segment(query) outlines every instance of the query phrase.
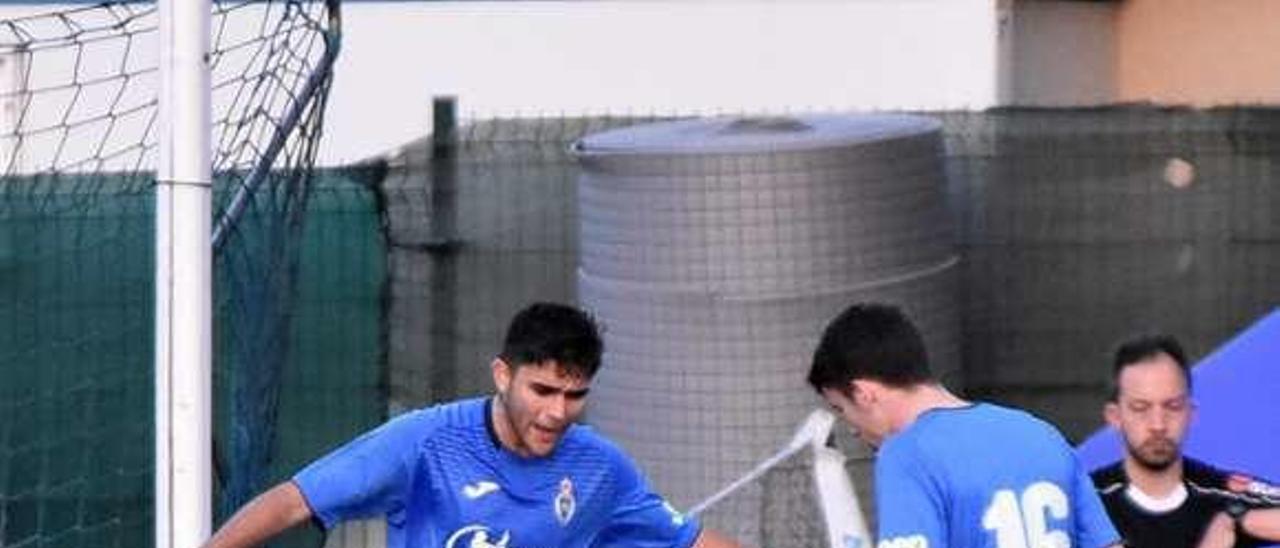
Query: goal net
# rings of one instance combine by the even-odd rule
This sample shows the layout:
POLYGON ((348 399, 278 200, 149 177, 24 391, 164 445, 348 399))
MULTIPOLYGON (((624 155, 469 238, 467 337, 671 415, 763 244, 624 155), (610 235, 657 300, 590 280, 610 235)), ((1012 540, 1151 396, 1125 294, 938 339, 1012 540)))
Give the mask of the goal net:
MULTIPOLYGON (((151 545, 152 413, 153 189, 158 152, 159 24, 156 3, 110 2, 43 14, 48 6, 0 5, 0 380, 0 547, 45 547, 144 546, 151 545)), ((336 1, 212 1, 210 52, 214 186, 217 421, 220 425, 216 472, 224 506, 236 503, 260 481, 272 441, 279 367, 287 346, 298 239, 339 30, 336 1)))

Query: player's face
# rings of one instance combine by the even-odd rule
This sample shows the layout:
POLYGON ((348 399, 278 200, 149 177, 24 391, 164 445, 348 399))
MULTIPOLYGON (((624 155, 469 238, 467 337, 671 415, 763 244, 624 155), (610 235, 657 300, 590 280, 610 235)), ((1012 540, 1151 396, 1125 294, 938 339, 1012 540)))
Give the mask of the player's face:
POLYGON ((590 381, 580 375, 571 375, 555 361, 538 364, 525 364, 513 369, 501 359, 494 361, 492 366, 495 381, 499 394, 495 411, 495 425, 499 438, 506 447, 519 455, 529 457, 543 457, 551 454, 568 427, 579 418, 584 409, 590 381))
POLYGON ((834 413, 843 420, 855 436, 874 448, 878 448, 889 432, 888 423, 878 411, 874 402, 875 398, 869 393, 867 388, 860 385, 860 381, 853 381, 848 391, 829 388, 822 388, 823 398, 834 413))
POLYGON ((1106 413, 1108 422, 1120 431, 1125 441, 1129 457, 1140 465, 1152 470, 1163 470, 1179 460, 1181 455, 1181 444, 1192 414, 1192 403, 1189 398, 1188 388, 1176 362, 1168 355, 1161 354, 1125 368, 1117 379, 1117 401, 1107 404, 1106 413))

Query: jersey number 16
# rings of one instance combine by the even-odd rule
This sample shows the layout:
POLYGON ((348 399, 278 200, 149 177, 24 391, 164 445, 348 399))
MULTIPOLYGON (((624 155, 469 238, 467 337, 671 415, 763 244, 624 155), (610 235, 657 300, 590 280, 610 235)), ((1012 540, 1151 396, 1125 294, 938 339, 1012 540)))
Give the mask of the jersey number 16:
POLYGON ((1069 537, 1064 531, 1048 528, 1048 516, 1058 520, 1066 519, 1069 513, 1069 505, 1065 493, 1055 484, 1043 481, 1034 483, 1022 491, 1021 496, 1011 489, 1003 489, 996 492, 984 513, 983 520, 984 528, 995 532, 998 548, 1067 548, 1071 546, 1069 537))

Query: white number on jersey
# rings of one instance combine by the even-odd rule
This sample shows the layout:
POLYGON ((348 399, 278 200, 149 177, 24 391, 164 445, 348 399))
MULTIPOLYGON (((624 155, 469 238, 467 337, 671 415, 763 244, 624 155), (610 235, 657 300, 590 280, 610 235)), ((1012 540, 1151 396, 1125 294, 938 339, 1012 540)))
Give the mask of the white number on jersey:
POLYGON ((995 493, 983 516, 983 528, 995 531, 998 548, 1068 548, 1072 545, 1066 532, 1048 528, 1048 516, 1059 520, 1067 518, 1070 509, 1065 493, 1055 484, 1043 481, 1032 484, 1022 492, 1020 497, 1012 490, 1006 488, 995 493))

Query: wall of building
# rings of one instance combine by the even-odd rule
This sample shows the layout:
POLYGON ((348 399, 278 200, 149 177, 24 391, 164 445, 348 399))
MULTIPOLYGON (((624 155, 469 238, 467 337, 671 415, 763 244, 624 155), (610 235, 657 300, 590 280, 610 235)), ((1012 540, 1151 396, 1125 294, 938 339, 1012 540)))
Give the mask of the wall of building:
POLYGON ((462 115, 476 118, 578 115, 645 115, 886 109, 984 109, 997 103, 995 0, 798 0, 782 3, 759 0, 696 2, 634 0, 609 2, 363 2, 344 5, 344 51, 340 59, 321 154, 323 163, 349 162, 385 152, 430 131, 430 97, 445 94, 457 95, 462 115))
POLYGON ((1114 60, 1117 54, 1114 19, 1117 4, 1109 2, 1021 1, 1012 11, 1011 38, 1007 39, 1010 51, 1009 62, 1001 69, 1010 75, 1010 87, 1007 103, 1012 105, 1055 107, 1108 104, 1115 101, 1116 91, 1114 60))
POLYGON ((1268 0, 1126 0, 1117 4, 1116 34, 1117 44, 1116 75, 1120 101, 1147 101, 1198 106, 1237 104, 1273 104, 1280 100, 1280 24, 1280 3, 1268 0))

